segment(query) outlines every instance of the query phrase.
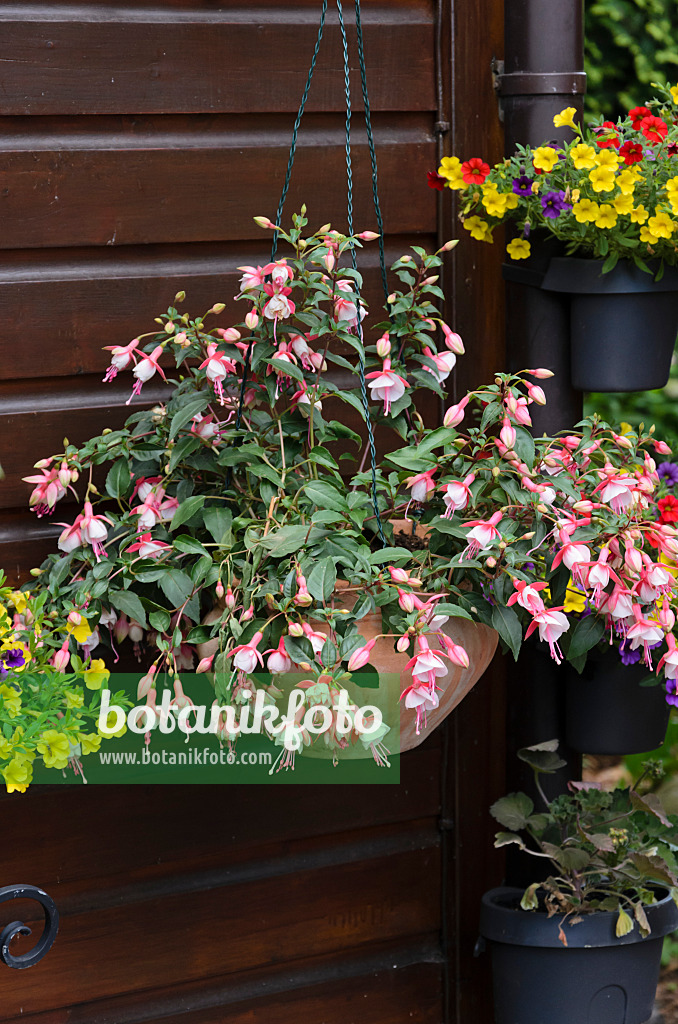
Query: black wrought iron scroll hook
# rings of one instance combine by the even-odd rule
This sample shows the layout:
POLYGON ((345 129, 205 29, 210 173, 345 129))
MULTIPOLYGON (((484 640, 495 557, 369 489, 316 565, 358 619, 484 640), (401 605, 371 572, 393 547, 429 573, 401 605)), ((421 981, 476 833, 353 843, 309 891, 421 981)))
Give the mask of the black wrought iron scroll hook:
POLYGON ((51 948, 58 930, 59 918, 58 910, 50 896, 42 890, 32 885, 17 884, 0 888, 0 903, 15 899, 30 899, 39 902, 43 909, 45 921, 43 932, 36 945, 27 953, 15 957, 9 950, 12 939, 17 935, 30 935, 32 930, 21 921, 14 921, 5 926, 0 935, 0 958, 7 966, 17 969, 29 968, 39 962, 51 948))

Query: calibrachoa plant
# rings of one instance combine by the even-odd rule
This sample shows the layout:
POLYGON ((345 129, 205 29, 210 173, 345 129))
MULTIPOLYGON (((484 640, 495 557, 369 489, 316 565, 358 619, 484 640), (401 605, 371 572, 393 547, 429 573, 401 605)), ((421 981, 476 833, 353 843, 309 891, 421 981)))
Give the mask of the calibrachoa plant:
POLYGON ((541 788, 540 775, 552 773, 566 764, 557 754, 557 740, 518 751, 518 757, 532 767, 543 807, 535 809, 533 800, 525 793, 512 793, 498 800, 490 808, 492 816, 507 830, 496 834, 495 847, 517 844, 524 853, 549 861, 553 874, 528 886, 519 905, 526 911, 545 910, 551 915, 561 915, 559 938, 567 946, 566 923, 575 926, 584 914, 597 911, 617 912, 616 935, 621 938, 632 930, 635 922, 644 937, 651 931, 644 907, 656 902, 658 888, 668 889, 678 903, 678 865, 675 854, 678 843, 678 816, 667 816, 656 794, 641 794, 637 788, 645 777, 663 773, 659 762, 646 761, 643 773, 634 785, 608 792, 594 782, 569 782, 569 792, 549 801, 541 788))
POLYGON ((87 648, 90 630, 84 617, 73 609, 64 621, 49 610, 47 591, 37 595, 4 586, 0 577, 0 770, 8 792, 25 792, 32 779, 34 761, 41 761, 46 767, 71 770, 84 779, 81 758, 99 749, 102 737, 97 727, 99 708, 99 690, 107 683, 110 674, 103 659, 92 658, 87 648))
MULTIPOLYGON (((325 227, 304 238, 304 215, 285 233, 288 254, 264 266, 244 267, 238 298, 246 307, 243 321, 227 328, 209 326, 209 315, 224 309, 221 303, 196 320, 172 306, 151 335, 114 348, 106 379, 128 371, 134 396, 155 373, 167 378, 167 399, 132 414, 123 429, 105 432, 40 462, 31 502, 37 514, 49 514, 72 488, 82 503, 33 583, 61 614, 81 614, 89 625, 88 647, 114 667, 119 644, 131 641, 147 662, 138 692, 155 710, 160 677, 168 673, 178 706, 187 704, 180 673, 193 669, 212 673, 219 705, 236 708, 260 684, 248 677, 264 666, 270 673, 303 672, 309 700, 333 708, 342 682, 369 663, 374 641, 361 635, 362 617, 379 607, 384 635, 408 658, 411 678, 402 698, 421 724, 437 704, 446 665, 468 666, 468 653, 446 634, 450 616, 489 623, 516 657, 524 635, 535 633, 555 657, 581 665, 593 644, 623 640, 650 663, 652 645, 662 640, 662 651, 654 654, 671 685, 678 675, 673 629, 674 578, 662 560, 678 555, 678 529, 657 517, 654 497, 659 481, 653 455, 669 451, 648 432, 624 434, 593 418, 562 438, 532 438, 530 406, 546 401, 538 381, 551 375, 541 368, 503 375, 448 406, 442 427, 427 427, 414 399, 419 394, 445 397, 443 386, 463 348, 461 338, 441 320, 434 304, 441 253, 405 255, 392 267, 402 286, 387 299, 389 318, 375 325, 367 343, 360 274, 346 265, 348 251, 375 237, 369 231, 350 239, 325 227), (389 427, 392 449, 372 464, 369 446, 345 421, 348 410, 357 426, 365 421, 366 405, 371 429, 389 427), (590 615, 563 610, 567 588, 582 590, 590 615)), ((360 740, 357 732, 321 738, 337 753, 360 740)), ((234 739, 223 715, 221 738, 234 739)))
POLYGON ((658 88, 661 96, 633 109, 615 123, 599 120, 583 128, 575 122, 576 110, 570 106, 554 117, 554 126, 572 128, 573 139, 562 146, 549 141, 536 148, 519 145, 515 154, 492 167, 477 156, 465 161, 455 157, 444 157, 438 170, 429 174, 429 185, 439 189, 449 188, 460 192, 460 217, 464 227, 476 240, 492 242, 495 227, 510 221, 520 232, 506 245, 511 260, 527 259, 531 253, 531 232, 536 229, 567 244, 567 253, 604 259, 603 273, 612 269, 619 259, 632 259, 642 270, 649 271, 647 260, 674 265, 678 258, 678 85, 667 89, 658 88))

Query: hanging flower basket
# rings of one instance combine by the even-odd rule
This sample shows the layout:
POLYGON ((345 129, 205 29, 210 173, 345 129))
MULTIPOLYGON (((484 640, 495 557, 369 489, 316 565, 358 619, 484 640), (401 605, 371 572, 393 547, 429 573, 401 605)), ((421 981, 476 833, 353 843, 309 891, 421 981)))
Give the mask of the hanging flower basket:
POLYGON ((670 709, 665 699, 664 687, 660 685, 646 686, 640 685, 651 673, 642 663, 623 665, 616 647, 590 652, 585 666, 580 676, 570 665, 567 669, 566 696, 566 723, 568 745, 578 752, 601 755, 619 755, 640 753, 653 750, 662 745, 668 724, 670 709))

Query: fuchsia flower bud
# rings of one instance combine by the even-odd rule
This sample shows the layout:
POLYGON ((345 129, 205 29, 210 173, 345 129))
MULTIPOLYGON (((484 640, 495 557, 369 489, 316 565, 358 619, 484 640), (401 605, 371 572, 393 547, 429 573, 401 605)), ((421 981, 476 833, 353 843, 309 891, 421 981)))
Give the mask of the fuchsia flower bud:
POLYGON ((508 417, 503 417, 502 426, 500 432, 500 438, 503 444, 505 444, 510 450, 514 447, 516 439, 516 432, 508 417))
POLYGON ((304 632, 303 627, 301 623, 290 623, 288 626, 288 634, 293 637, 300 637, 304 636, 304 632))
POLYGON ((366 230, 355 236, 359 239, 363 241, 372 241, 377 239, 380 237, 379 233, 373 232, 375 231, 366 230))
POLYGON ((387 569, 394 583, 407 583, 409 577, 409 573, 403 569, 391 566, 387 566, 387 569))
POLYGON ((385 332, 378 340, 376 344, 377 354, 383 359, 387 358, 390 354, 391 350, 391 345, 388 332, 385 332))
POLYGON ((464 411, 469 400, 469 396, 465 396, 460 402, 449 407, 445 413, 443 423, 446 428, 453 428, 459 425, 464 420, 464 411))
POLYGON ((218 599, 220 599, 224 597, 225 592, 222 581, 218 580, 215 588, 215 592, 218 599))
POLYGON ((148 672, 140 678, 137 690, 137 699, 141 700, 144 697, 146 697, 153 686, 154 679, 157 669, 157 665, 152 665, 148 672))
POLYGON ((396 644, 396 648, 399 653, 403 653, 409 650, 410 642, 410 638, 406 635, 402 635, 398 640, 396 644))
POLYGON ((541 386, 528 383, 527 388, 528 394, 531 401, 539 405, 545 405, 547 400, 544 392, 541 386))
POLYGON ((236 328, 232 327, 227 329, 219 328, 216 333, 225 341, 231 343, 235 343, 241 339, 241 333, 236 328))
POLYGON ((240 620, 242 622, 246 622, 251 620, 254 616, 254 609, 253 604, 250 604, 249 608, 245 611, 243 613, 240 620))
POLYGON ((670 447, 666 442, 659 440, 655 440, 654 445, 655 451, 659 454, 666 455, 670 455, 672 451, 670 447))
POLYGON ((400 608, 407 613, 413 612, 415 606, 414 601, 414 595, 405 591, 398 587, 399 603, 400 608))
POLYGON ((202 658, 198 665, 196 669, 196 673, 199 674, 205 673, 211 670, 213 661, 215 656, 213 655, 209 657, 202 658))
POLYGON ((249 330, 253 330, 257 327, 259 322, 259 318, 256 309, 253 307, 247 314, 245 317, 245 324, 249 330))
POLYGON ((69 642, 67 638, 63 643, 59 651, 54 654, 52 661, 53 666, 61 673, 65 673, 67 669, 70 659, 69 646, 69 642))
POLYGON ((375 645, 377 638, 373 638, 362 647, 353 652, 349 659, 347 667, 349 672, 355 671, 368 663, 371 651, 375 645))
POLYGON ((448 349, 458 355, 463 355, 465 352, 465 348, 461 336, 457 333, 452 331, 447 324, 441 321, 441 325, 445 339, 445 344, 448 349))
POLYGON ((234 609, 236 604, 236 600, 232 591, 230 585, 226 590, 224 603, 227 609, 232 610, 234 609))
POLYGON ((538 379, 547 379, 555 375, 552 370, 542 368, 533 369, 527 370, 525 372, 538 379))

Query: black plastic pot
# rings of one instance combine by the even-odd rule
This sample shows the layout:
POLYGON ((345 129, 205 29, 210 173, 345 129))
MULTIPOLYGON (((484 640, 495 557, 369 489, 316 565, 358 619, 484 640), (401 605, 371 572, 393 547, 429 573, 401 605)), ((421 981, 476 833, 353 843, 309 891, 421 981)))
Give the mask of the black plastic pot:
POLYGON ((643 1024, 651 1018, 659 971, 663 937, 678 927, 678 909, 664 889, 659 903, 645 908, 651 929, 650 937, 643 939, 637 928, 622 938, 615 938, 616 912, 602 912, 586 915, 575 925, 564 924, 567 947, 559 940, 560 916, 549 917, 543 912, 520 910, 519 903, 523 890, 514 888, 496 888, 485 894, 482 900, 480 932, 491 948, 496 1024, 643 1024))
POLYGON ((665 699, 665 691, 663 685, 649 686, 639 685, 652 673, 641 663, 629 666, 622 665, 616 646, 608 650, 591 652, 581 675, 568 665, 566 683, 566 741, 571 748, 581 753, 608 755, 621 755, 651 751, 662 745, 668 724, 670 709, 665 699))
POLYGON ((555 257, 550 259, 546 268, 505 267, 506 278, 545 290, 569 295, 570 314, 571 378, 573 387, 580 390, 605 392, 650 390, 664 387, 668 380, 672 355, 678 331, 678 267, 666 268, 662 281, 656 282, 653 275, 642 271, 629 261, 622 260, 608 274, 602 275, 603 261, 571 257, 555 257))

